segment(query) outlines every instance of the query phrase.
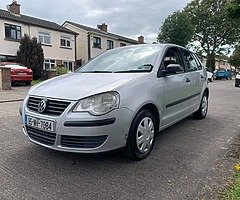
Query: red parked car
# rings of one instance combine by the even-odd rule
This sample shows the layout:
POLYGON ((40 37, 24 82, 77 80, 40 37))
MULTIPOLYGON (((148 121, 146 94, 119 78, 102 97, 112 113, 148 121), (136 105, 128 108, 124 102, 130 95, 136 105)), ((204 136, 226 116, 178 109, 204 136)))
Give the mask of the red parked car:
POLYGON ((33 79, 33 76, 32 71, 33 70, 29 69, 21 64, 17 63, 11 63, 4 62, 0 63, 0 66, 5 67, 11 68, 11 78, 12 84, 17 83, 25 83, 26 85, 30 85, 33 79))

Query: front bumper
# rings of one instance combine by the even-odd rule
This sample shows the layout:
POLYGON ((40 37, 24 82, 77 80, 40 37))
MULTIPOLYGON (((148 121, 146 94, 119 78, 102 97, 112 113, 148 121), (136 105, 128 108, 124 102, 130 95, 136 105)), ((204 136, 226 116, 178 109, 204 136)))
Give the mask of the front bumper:
POLYGON ((30 111, 26 106, 26 99, 23 104, 22 116, 23 130, 24 134, 29 138, 29 140, 39 145, 49 148, 62 151, 74 152, 83 153, 97 153, 109 151, 121 148, 125 146, 127 137, 130 127, 131 123, 134 113, 130 110, 126 108, 120 108, 102 116, 94 116, 88 113, 73 113, 70 109, 77 103, 73 101, 64 112, 60 116, 56 117, 45 115, 30 111), (37 118, 54 121, 55 127, 54 132, 48 132, 33 128, 26 125, 26 115, 37 118))

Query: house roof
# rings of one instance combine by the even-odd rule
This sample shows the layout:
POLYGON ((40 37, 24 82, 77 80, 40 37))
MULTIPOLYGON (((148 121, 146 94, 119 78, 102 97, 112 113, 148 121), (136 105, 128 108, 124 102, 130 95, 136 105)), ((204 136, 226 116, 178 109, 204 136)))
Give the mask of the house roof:
POLYGON ((78 34, 66 28, 61 26, 54 22, 44 20, 20 14, 19 16, 12 13, 11 12, 0 9, 0 19, 6 19, 12 21, 21 23, 31 25, 40 27, 49 29, 54 30, 71 34, 73 34, 77 35, 78 34))
POLYGON ((111 33, 103 31, 99 29, 94 28, 83 25, 68 21, 65 21, 64 24, 67 23, 68 23, 79 28, 89 32, 98 34, 105 35, 107 37, 113 37, 119 39, 119 40, 135 44, 139 44, 140 43, 136 40, 131 39, 126 37, 111 33))

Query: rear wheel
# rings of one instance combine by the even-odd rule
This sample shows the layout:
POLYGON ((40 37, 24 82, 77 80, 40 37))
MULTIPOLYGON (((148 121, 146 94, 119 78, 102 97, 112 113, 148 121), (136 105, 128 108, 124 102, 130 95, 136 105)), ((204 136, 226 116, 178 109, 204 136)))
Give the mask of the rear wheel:
POLYGON ((210 82, 213 82, 213 75, 210 79, 210 82))
POLYGON ((146 158, 151 152, 153 148, 155 140, 155 135, 157 131, 157 126, 156 121, 154 117, 150 111, 146 110, 141 110, 137 115, 133 121, 130 129, 127 143, 126 147, 126 151, 128 155, 131 159, 138 160, 140 160, 146 158))
POLYGON ((198 110, 193 114, 194 118, 199 119, 204 119, 206 117, 208 109, 208 96, 206 92, 205 91, 202 97, 200 105, 198 110))

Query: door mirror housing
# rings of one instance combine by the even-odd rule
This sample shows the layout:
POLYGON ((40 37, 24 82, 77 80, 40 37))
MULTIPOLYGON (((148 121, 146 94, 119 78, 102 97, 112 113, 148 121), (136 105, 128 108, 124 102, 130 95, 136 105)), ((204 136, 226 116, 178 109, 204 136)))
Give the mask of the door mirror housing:
POLYGON ((174 74, 176 74, 183 73, 184 71, 184 70, 181 65, 177 64, 169 64, 166 69, 166 70, 161 71, 163 72, 163 76, 174 74))

